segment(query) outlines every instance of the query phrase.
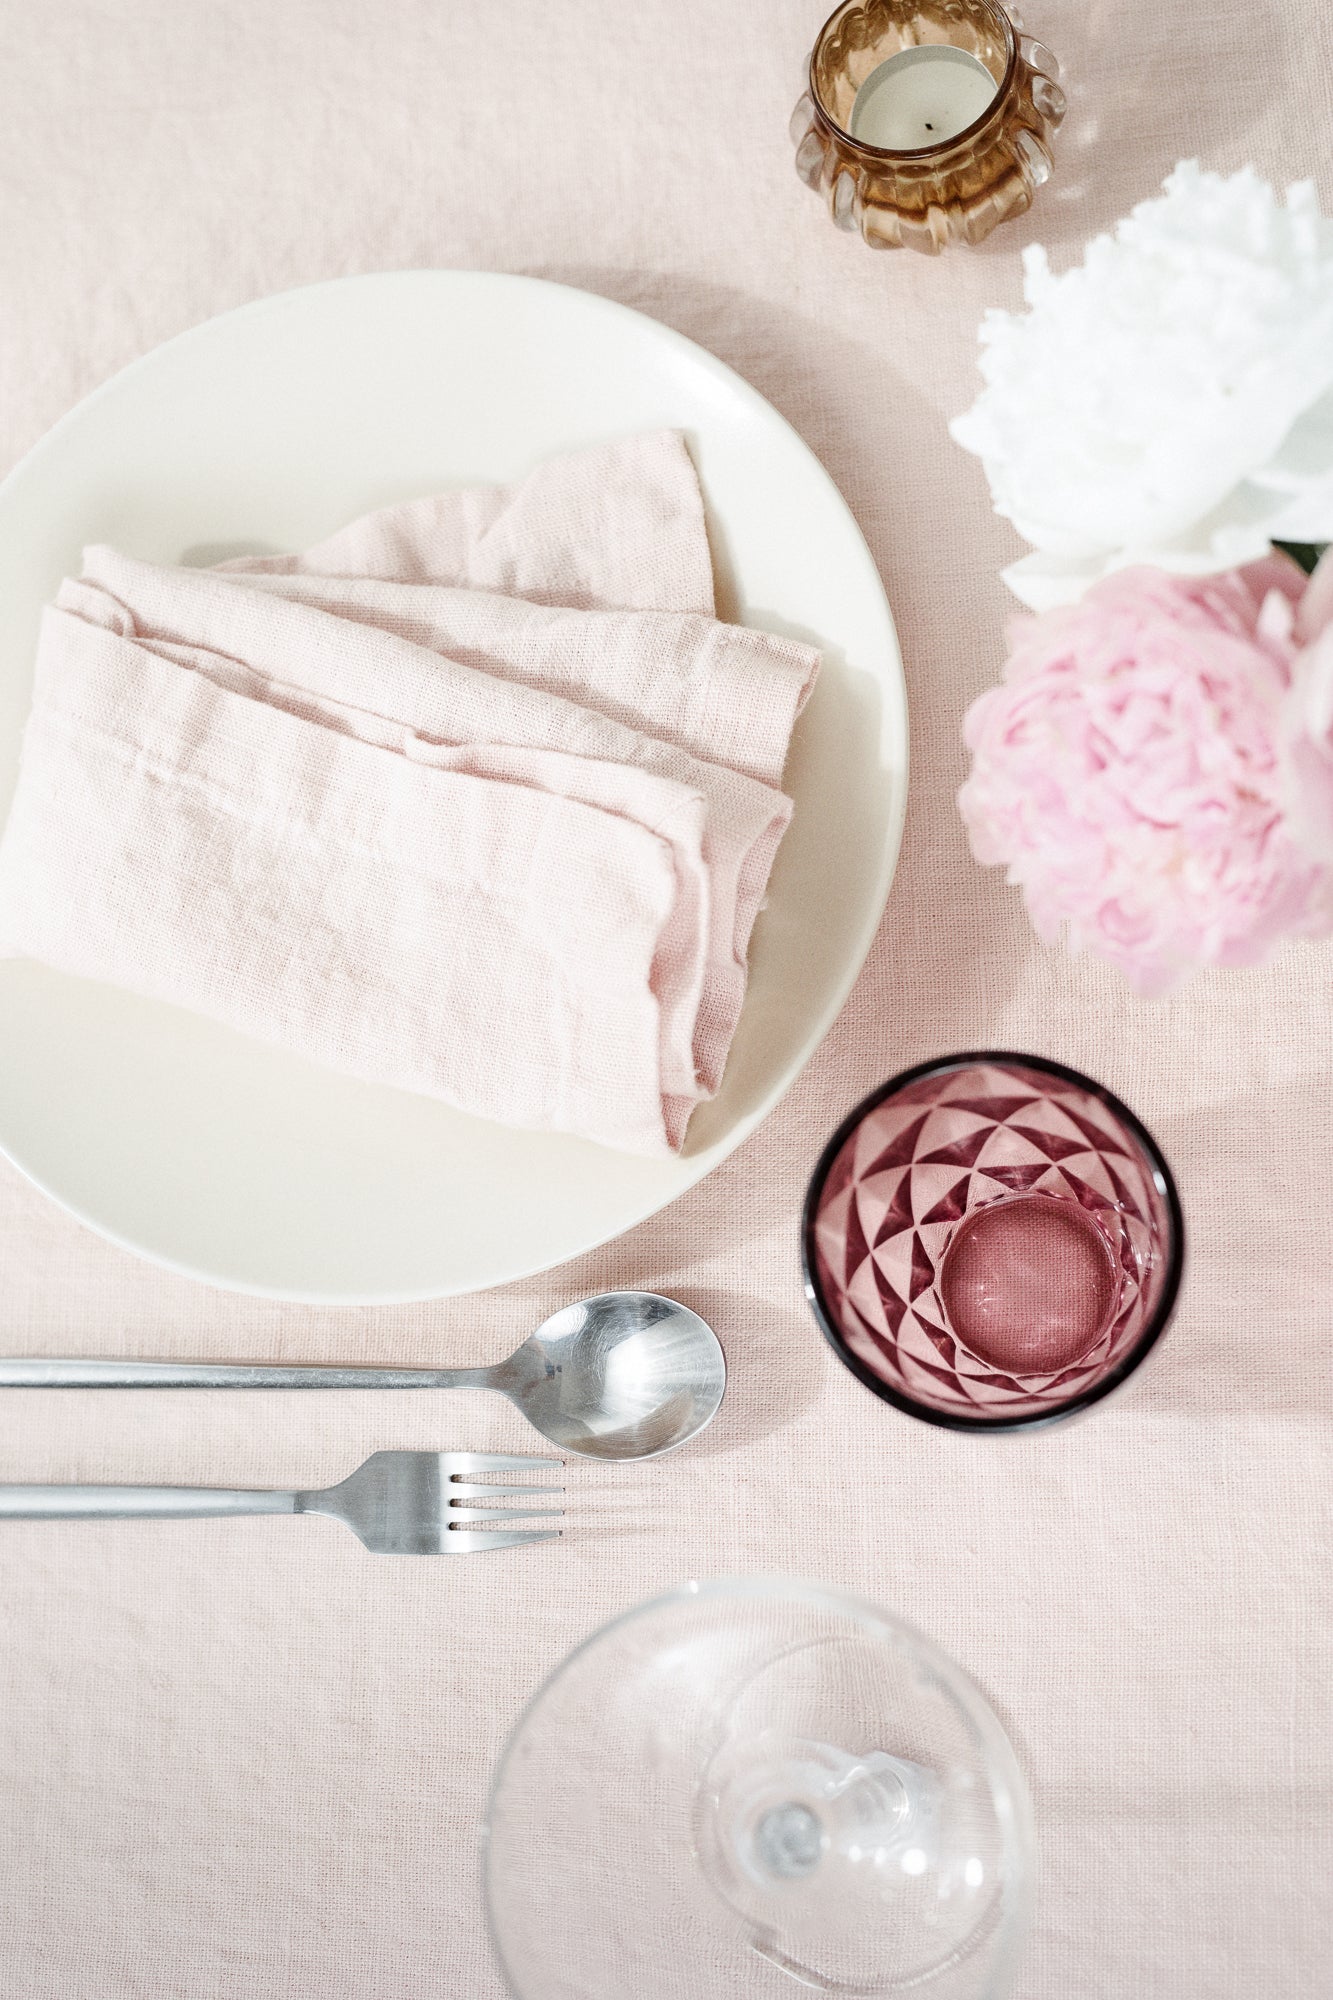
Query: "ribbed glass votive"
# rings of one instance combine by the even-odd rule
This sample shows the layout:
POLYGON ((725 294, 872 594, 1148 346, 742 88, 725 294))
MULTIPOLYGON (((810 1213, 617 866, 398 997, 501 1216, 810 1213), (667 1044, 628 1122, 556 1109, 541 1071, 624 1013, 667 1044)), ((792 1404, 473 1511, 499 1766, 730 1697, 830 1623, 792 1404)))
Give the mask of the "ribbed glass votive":
POLYGON ((1051 171, 1051 139, 1066 112, 1056 59, 1039 43, 1018 33, 1010 13, 994 0, 844 0, 822 28, 810 58, 808 89, 793 112, 792 129, 798 174, 827 199, 833 219, 842 229, 857 229, 873 248, 909 247, 934 255, 951 242, 980 243, 998 223, 1024 212, 1051 171))

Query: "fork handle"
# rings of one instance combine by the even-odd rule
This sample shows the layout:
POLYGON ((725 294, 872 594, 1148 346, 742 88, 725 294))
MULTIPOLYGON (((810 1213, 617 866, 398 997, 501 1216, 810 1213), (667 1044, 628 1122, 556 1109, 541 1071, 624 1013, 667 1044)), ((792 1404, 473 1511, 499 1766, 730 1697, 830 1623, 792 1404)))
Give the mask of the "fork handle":
POLYGON ((290 1513, 298 1511, 296 1493, 267 1490, 238 1490, 191 1487, 106 1485, 17 1484, 0 1486, 0 1519, 175 1518, 290 1513))
POLYGON ((20 1357, 0 1359, 0 1388, 204 1388, 307 1389, 480 1388, 494 1386, 491 1369, 424 1369, 339 1366, 168 1362, 124 1359, 20 1357))

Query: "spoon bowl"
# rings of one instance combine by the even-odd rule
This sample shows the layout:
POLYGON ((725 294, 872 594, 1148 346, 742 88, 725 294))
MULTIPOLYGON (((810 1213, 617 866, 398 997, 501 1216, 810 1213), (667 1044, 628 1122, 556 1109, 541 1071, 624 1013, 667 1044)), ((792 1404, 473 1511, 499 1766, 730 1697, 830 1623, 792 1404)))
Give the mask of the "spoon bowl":
POLYGON ((722 1348, 712 1328, 695 1312, 673 1300, 647 1292, 622 1291, 600 1295, 566 1306, 550 1316, 503 1367, 513 1379, 497 1383, 541 1434, 566 1450, 609 1461, 655 1457, 692 1439, 714 1418, 724 1396, 726 1369, 722 1348))

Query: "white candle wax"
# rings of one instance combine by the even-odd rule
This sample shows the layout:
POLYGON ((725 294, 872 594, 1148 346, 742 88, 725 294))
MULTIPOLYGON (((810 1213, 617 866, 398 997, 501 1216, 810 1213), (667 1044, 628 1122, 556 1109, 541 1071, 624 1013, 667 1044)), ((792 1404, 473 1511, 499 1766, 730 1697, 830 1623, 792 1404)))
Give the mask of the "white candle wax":
POLYGON ((999 88, 987 67, 968 51, 949 45, 926 44, 905 49, 876 67, 858 90, 850 117, 850 135, 868 145, 895 150, 913 150, 942 145, 969 127, 993 101, 999 88))

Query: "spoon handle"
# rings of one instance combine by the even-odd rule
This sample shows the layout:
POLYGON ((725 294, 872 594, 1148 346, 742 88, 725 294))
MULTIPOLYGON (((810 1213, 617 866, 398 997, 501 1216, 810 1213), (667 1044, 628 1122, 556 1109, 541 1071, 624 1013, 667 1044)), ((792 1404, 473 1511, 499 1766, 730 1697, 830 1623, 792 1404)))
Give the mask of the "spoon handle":
POLYGON ((335 1389, 484 1388, 496 1386, 488 1368, 443 1370, 352 1366, 342 1367, 271 1364, 227 1364, 121 1359, 31 1357, 0 1359, 0 1388, 150 1388, 335 1389))

